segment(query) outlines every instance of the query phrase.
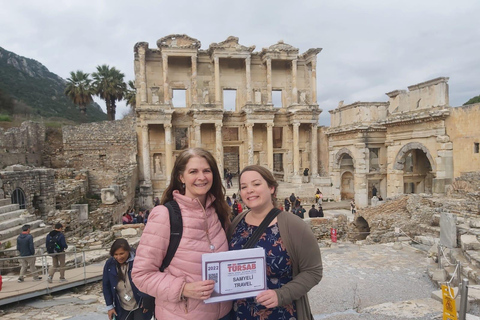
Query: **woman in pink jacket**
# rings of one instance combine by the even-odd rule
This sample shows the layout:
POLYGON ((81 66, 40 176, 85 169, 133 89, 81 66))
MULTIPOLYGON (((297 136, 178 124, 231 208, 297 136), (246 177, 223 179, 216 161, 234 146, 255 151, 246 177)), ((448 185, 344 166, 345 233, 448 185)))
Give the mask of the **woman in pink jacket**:
POLYGON ((202 269, 201 264, 202 254, 229 250, 224 229, 228 227, 230 209, 225 200, 225 192, 215 159, 208 151, 198 148, 184 150, 176 159, 169 184, 162 197, 161 204, 152 210, 138 247, 132 273, 133 281, 139 290, 156 298, 155 316, 159 319, 179 319, 216 320, 228 316, 232 306, 232 302, 225 302, 204 304, 204 300, 209 298, 213 290, 215 281, 211 280, 202 281, 202 269), (170 225, 168 209, 163 205, 171 200, 176 200, 181 210, 183 225, 183 234, 177 250, 170 264, 163 272, 158 271, 169 247, 170 225))

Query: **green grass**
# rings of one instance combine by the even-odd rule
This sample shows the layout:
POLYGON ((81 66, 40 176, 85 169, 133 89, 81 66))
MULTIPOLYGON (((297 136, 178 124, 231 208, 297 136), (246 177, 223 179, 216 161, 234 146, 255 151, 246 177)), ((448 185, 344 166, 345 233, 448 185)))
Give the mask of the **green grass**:
POLYGON ((12 120, 10 116, 9 115, 1 114, 0 115, 0 121, 11 122, 12 120))

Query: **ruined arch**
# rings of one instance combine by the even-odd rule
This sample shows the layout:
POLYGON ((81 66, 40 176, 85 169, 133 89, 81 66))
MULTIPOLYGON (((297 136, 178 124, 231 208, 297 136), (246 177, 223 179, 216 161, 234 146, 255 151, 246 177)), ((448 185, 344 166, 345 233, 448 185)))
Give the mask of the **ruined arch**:
POLYGON ((340 163, 345 154, 348 155, 352 160, 354 169, 356 166, 355 159, 352 152, 347 148, 342 148, 336 153, 335 158, 334 165, 338 168, 340 168, 341 164, 342 163, 340 163))
POLYGON ((13 204, 17 204, 19 205, 19 209, 26 209, 26 198, 25 193, 21 188, 17 188, 12 192, 11 199, 11 203, 13 204))
POLYGON ((435 176, 435 163, 428 149, 420 143, 416 142, 412 142, 407 144, 400 149, 395 160, 394 167, 395 170, 402 171, 403 192, 404 194, 413 193, 426 193, 431 194, 433 189, 433 179, 435 176))
POLYGON ((403 146, 397 154, 394 164, 394 169, 397 170, 403 170, 404 168, 405 162, 405 158, 406 154, 412 150, 417 149, 418 149, 424 152, 426 156, 429 161, 432 168, 432 171, 435 172, 436 171, 435 167, 435 163, 431 154, 427 148, 422 144, 417 142, 411 142, 403 146))

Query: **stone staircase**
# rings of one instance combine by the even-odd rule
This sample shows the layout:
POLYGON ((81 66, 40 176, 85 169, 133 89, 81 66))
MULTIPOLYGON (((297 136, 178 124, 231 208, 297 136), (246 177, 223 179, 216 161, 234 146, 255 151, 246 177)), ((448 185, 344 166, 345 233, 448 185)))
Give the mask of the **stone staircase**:
MULTIPOLYGON (((18 204, 11 204, 10 199, 0 199, 0 249, 3 253, 5 257, 12 257, 18 255, 16 248, 16 240, 19 234, 21 234, 23 225, 28 224, 31 226, 31 234, 34 239, 34 247, 43 250, 45 243, 46 234, 52 230, 51 226, 46 226, 43 221, 39 219, 34 215, 29 214, 25 209, 19 209, 18 204)), ((41 253, 43 251, 37 251, 37 253, 41 253)))

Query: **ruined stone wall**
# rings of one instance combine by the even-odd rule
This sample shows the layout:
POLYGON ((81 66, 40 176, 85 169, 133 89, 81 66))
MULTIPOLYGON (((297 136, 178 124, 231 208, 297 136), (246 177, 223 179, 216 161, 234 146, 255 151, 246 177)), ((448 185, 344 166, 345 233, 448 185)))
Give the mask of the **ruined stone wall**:
POLYGON ((20 127, 9 128, 6 132, 0 127, 0 169, 10 165, 18 164, 39 167, 43 165, 42 157, 45 141, 45 125, 29 121, 27 121, 22 123, 20 127))
POLYGON ((30 213, 34 213, 41 216, 44 219, 55 210, 55 184, 54 180, 55 172, 53 169, 38 169, 22 168, 16 167, 16 170, 22 170, 20 171, 0 171, 0 179, 2 182, 1 190, 5 194, 5 198, 11 198, 12 195, 15 189, 19 188, 24 192, 26 208, 30 213))
POLYGON ((67 165, 78 170, 83 169, 88 170, 89 174, 89 183, 90 191, 96 194, 100 194, 100 190, 115 183, 116 178, 126 168, 132 166, 136 166, 137 142, 133 118, 129 117, 122 120, 84 124, 77 126, 63 126, 64 158, 67 165))
POLYGON ((454 177, 459 177, 463 172, 480 171, 480 152, 475 149, 475 144, 480 144, 480 104, 474 104, 453 108, 451 110, 451 115, 445 120, 446 132, 453 144, 454 177))
POLYGON ((55 183, 56 209, 63 210, 70 209, 72 204, 83 202, 87 196, 88 189, 88 172, 85 170, 77 170, 69 168, 63 168, 55 170, 55 183))

